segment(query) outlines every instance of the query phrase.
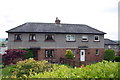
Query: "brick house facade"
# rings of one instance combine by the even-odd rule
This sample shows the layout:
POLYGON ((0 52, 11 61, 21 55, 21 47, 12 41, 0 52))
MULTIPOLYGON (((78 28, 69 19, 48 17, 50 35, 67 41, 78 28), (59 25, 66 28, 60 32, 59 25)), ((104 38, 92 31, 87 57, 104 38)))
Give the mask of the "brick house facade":
MULTIPOLYGON (((100 48, 98 49, 99 50, 99 55, 94 54, 96 53, 96 49, 95 48, 91 48, 91 49, 85 49, 86 54, 85 55, 87 55, 85 56, 85 61, 90 61, 90 62, 98 62, 103 60, 103 53, 104 53, 104 49, 103 48, 100 48)), ((54 57, 52 59, 54 59, 56 62, 59 62, 61 57, 64 58, 64 55, 67 49, 66 48, 59 49, 58 47, 57 49, 53 49, 55 54, 54 57)), ((47 57, 45 57, 45 50, 49 50, 49 49, 40 49, 40 50, 38 50, 38 60, 46 59, 45 60, 51 60, 51 58, 47 58, 47 57)), ((76 49, 74 48, 75 51, 76 53, 74 59, 75 61, 80 61, 80 51, 81 51, 81 49, 78 49, 77 48, 76 49)), ((73 49, 73 48, 69 48, 69 49, 73 49)), ((50 50, 52 50, 50 49, 50 50)))
POLYGON ((74 58, 75 61, 90 61, 95 62, 102 61, 103 57, 104 49, 104 35, 105 33, 96 29, 93 28, 87 25, 81 24, 61 24, 59 19, 57 18, 56 17, 55 23, 26 23, 21 25, 17 27, 7 31, 8 35, 8 49, 9 49, 28 48, 34 50, 34 54, 37 59, 40 60, 44 59, 47 60, 53 60, 56 62, 60 62, 60 58, 62 57, 63 58, 66 51, 66 50, 71 49, 74 54, 75 57, 74 58))

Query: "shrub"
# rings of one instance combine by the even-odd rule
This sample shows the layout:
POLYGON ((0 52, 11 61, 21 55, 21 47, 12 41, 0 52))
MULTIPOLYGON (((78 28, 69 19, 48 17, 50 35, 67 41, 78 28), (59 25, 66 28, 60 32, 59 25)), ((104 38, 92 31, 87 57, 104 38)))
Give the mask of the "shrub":
POLYGON ((12 75, 14 75, 19 78, 20 76, 20 78, 24 78, 30 75, 31 74, 38 73, 50 70, 53 68, 53 65, 44 60, 40 61, 37 61, 32 58, 28 58, 30 59, 25 59, 27 60, 17 62, 17 64, 16 69, 17 69, 15 73, 12 75))
POLYGON ((49 72, 40 73, 33 75, 28 76, 28 78, 84 78, 86 79, 84 80, 88 80, 85 78, 114 78, 112 79, 117 78, 118 78, 118 63, 116 62, 108 61, 110 62, 106 61, 102 61, 104 62, 100 62, 95 64, 87 65, 86 67, 78 68, 74 67, 76 68, 69 68, 63 65, 58 67, 57 70, 49 72))
POLYGON ((21 49, 27 51, 27 54, 26 52, 24 56, 27 60, 29 58, 33 58, 33 51, 28 49, 21 49))
POLYGON ((16 65, 10 65, 12 66, 8 66, 2 69, 2 77, 5 78, 9 78, 13 75, 12 74, 16 69, 16 65))
POLYGON ((113 61, 115 58, 115 51, 110 49, 106 50, 105 49, 104 55, 104 59, 109 61, 113 61))
POLYGON ((120 56, 115 56, 115 60, 116 62, 120 62, 120 56))
POLYGON ((2 59, 4 64, 7 65, 13 63, 15 64, 17 62, 24 58, 24 54, 28 51, 26 51, 19 49, 8 49, 6 52, 6 54, 2 55, 2 59))
POLYGON ((73 59, 74 57, 74 55, 72 51, 71 50, 67 50, 65 54, 65 58, 69 59, 73 59))

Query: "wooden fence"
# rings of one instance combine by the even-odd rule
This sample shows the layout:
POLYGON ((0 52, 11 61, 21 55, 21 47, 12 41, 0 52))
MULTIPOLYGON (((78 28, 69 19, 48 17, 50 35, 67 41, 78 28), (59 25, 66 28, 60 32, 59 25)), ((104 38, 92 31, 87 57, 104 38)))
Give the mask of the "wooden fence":
POLYGON ((77 67, 81 67, 82 65, 86 66, 87 65, 96 63, 97 62, 84 61, 77 61, 69 59, 64 58, 60 58, 60 63, 63 64, 67 64, 67 65, 75 67, 76 66, 77 67))
POLYGON ((67 65, 75 67, 76 65, 76 67, 80 67, 82 65, 80 61, 75 61, 70 59, 60 58, 60 63, 63 64, 67 64, 67 65))

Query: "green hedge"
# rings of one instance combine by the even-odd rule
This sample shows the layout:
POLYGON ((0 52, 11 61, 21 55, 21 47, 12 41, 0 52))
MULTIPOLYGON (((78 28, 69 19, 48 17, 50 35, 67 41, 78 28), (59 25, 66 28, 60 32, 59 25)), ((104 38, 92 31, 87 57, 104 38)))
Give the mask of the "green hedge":
POLYGON ((33 74, 28 76, 27 78, 118 78, 118 64, 117 62, 113 62, 103 61, 104 62, 100 62, 96 64, 88 65, 86 67, 76 68, 77 67, 73 68, 68 68, 68 67, 63 65, 58 67, 57 67, 55 71, 47 72, 47 71, 43 73, 34 74, 33 76, 33 74))
POLYGON ((115 58, 115 51, 110 49, 106 50, 105 49, 104 55, 104 59, 109 61, 113 61, 115 58))
MULTIPOLYGON (((30 79, 35 78, 100 78, 98 79, 103 78, 114 78, 112 79, 118 78, 118 64, 120 63, 116 62, 108 61, 99 62, 95 64, 87 65, 86 67, 82 67, 76 68, 78 67, 72 68, 68 67, 64 65, 61 65, 57 66, 57 64, 52 65, 52 67, 47 63, 46 65, 46 61, 41 62, 40 60, 40 62, 36 62, 32 59, 30 59, 25 61, 21 62, 23 61, 18 62, 18 63, 14 72, 13 71, 13 75, 10 77, 7 78, 32 78, 30 79)), ((6 72, 8 71, 7 69, 6 72)))
POLYGON ((120 62, 120 56, 115 56, 115 60, 116 62, 120 62))

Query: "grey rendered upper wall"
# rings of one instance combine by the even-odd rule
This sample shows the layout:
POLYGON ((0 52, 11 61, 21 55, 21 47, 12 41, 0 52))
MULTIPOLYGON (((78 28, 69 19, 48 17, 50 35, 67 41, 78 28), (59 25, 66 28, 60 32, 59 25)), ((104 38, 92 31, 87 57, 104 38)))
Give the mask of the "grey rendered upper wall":
POLYGON ((31 33, 22 33, 22 41, 20 42, 14 42, 14 37, 15 33, 9 33, 8 36, 8 48, 10 49, 25 48, 35 47, 46 48, 78 48, 78 46, 88 46, 90 48, 104 48, 104 35, 99 35, 100 42, 99 40, 99 42, 95 42, 94 39, 94 35, 92 34, 88 34, 90 35, 86 34, 74 34, 75 36, 76 41, 74 42, 66 42, 66 35, 68 34, 54 34, 55 36, 55 42, 45 42, 45 34, 40 33, 36 33, 36 40, 38 41, 34 42, 29 42, 29 34, 31 33), (82 42, 82 35, 86 35, 88 36, 88 42, 82 42))

